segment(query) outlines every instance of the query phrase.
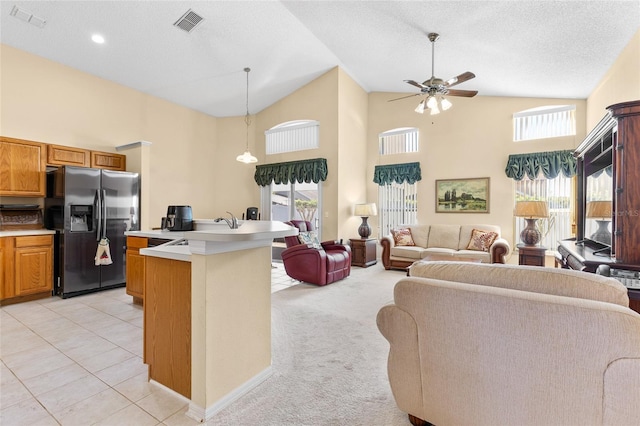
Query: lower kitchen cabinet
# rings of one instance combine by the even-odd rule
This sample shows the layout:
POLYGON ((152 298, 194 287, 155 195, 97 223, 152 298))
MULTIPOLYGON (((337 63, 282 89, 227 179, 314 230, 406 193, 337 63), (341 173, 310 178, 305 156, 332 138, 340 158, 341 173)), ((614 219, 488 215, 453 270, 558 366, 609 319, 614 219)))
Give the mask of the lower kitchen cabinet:
POLYGON ((2 267, 0 273, 0 299, 3 305, 43 297, 51 296, 53 288, 53 235, 34 235, 30 236, 0 237, 0 263, 2 267))
POLYGON ((191 368, 192 364, 191 353, 192 338, 191 325, 192 318, 191 295, 191 263, 183 261, 146 256, 146 282, 144 306, 143 351, 143 360, 149 367, 149 378, 190 399, 191 395, 191 368))
POLYGON ((148 247, 148 239, 145 237, 137 237, 127 236, 126 266, 126 293, 132 297, 135 304, 143 304, 144 298, 145 272, 145 257, 139 253, 140 249, 148 247))

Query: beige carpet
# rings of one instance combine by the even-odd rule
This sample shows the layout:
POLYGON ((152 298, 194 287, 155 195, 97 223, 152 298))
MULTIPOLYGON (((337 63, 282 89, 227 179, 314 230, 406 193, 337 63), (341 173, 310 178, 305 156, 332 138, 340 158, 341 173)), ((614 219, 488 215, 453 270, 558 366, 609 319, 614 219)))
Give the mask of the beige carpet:
POLYGON ((380 263, 369 268, 353 268, 350 278, 323 287, 301 284, 272 294, 272 356, 273 376, 218 414, 207 424, 212 425, 267 425, 271 426, 292 425, 359 425, 402 426, 410 425, 406 415, 397 408, 390 390, 386 370, 388 344, 377 329, 375 321, 379 308, 392 301, 393 285, 406 274, 399 271, 385 271, 380 263))

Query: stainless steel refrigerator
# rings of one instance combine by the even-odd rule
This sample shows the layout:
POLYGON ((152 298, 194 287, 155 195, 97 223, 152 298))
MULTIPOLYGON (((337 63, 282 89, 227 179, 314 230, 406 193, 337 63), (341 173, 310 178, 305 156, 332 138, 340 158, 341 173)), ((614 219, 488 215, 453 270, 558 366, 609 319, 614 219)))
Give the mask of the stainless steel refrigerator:
POLYGON ((125 285, 126 269, 126 231, 139 229, 139 208, 140 190, 139 175, 135 173, 78 167, 64 166, 47 172, 47 196, 45 200, 45 226, 56 231, 54 257, 54 292, 64 298, 86 293, 125 285), (112 263, 96 265, 98 246, 104 237, 108 243, 108 250, 112 263))

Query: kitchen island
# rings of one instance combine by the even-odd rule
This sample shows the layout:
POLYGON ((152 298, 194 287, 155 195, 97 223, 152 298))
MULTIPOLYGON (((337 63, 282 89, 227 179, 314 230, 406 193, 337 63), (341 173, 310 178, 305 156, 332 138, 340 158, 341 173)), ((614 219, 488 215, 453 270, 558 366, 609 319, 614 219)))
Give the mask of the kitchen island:
MULTIPOLYGON (((140 249, 140 254, 145 257, 144 320, 144 360, 149 366, 150 379, 182 395, 190 401, 187 415, 199 421, 207 421, 227 405, 269 377, 271 373, 271 246, 273 239, 297 234, 298 230, 281 222, 259 221, 245 221, 238 229, 231 229, 224 223, 212 225, 200 230, 183 232, 183 237, 188 244, 176 240, 159 246, 140 249)), ((129 232, 128 236, 136 236, 136 232, 129 232)))

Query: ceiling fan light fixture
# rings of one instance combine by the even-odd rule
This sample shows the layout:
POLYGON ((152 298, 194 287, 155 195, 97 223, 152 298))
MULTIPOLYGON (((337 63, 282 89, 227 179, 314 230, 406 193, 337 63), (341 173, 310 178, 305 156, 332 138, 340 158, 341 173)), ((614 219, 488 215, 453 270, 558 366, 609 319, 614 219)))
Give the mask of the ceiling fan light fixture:
POLYGON ((429 96, 427 103, 427 107, 430 109, 437 108, 437 98, 436 100, 435 96, 429 96))
POLYGON ((441 106, 443 111, 445 111, 449 109, 453 106, 451 102, 446 99, 447 98, 442 97, 441 102, 441 106))
POLYGON ((246 149, 244 153, 236 157, 236 161, 248 164, 257 162, 257 158, 250 153, 249 146, 249 127, 251 122, 251 118, 249 112, 249 76, 250 68, 247 67, 243 69, 246 73, 247 84, 246 101, 246 113, 245 117, 246 129, 246 149))
POLYGON ((418 105, 415 110, 415 112, 422 114, 424 113, 425 107, 425 100, 423 99, 418 105))

